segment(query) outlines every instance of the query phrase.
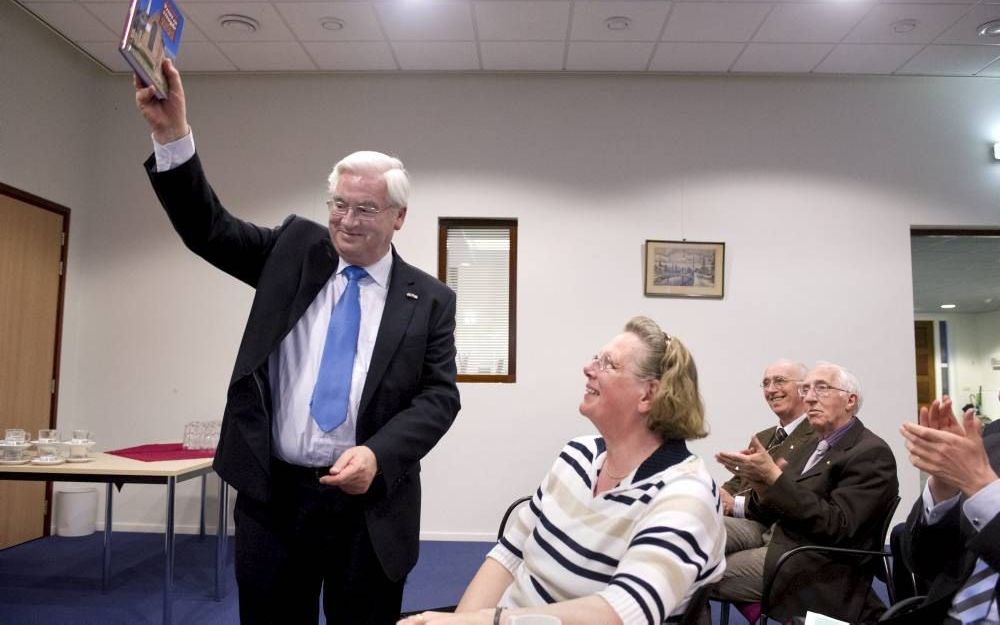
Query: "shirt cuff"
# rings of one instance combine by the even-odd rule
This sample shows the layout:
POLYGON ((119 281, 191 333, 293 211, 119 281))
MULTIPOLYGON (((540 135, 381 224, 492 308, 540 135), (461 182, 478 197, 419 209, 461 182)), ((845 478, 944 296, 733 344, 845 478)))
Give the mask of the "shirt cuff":
POLYGON ((195 153, 195 146, 193 136, 193 132, 189 132, 188 134, 181 138, 166 144, 160 144, 153 138, 154 152, 157 172, 164 172, 178 167, 192 158, 195 153))
POLYGON ((977 532, 994 518, 1000 510, 1000 480, 995 480, 965 501, 963 505, 963 512, 977 532))
POLYGON ((746 501, 746 497, 741 495, 742 496, 735 496, 733 506, 732 512, 732 516, 738 518, 745 518, 746 511, 745 510, 746 501))
POLYGON ((922 495, 922 500, 924 512, 924 520, 929 525, 933 525, 939 522, 943 516, 953 508, 958 503, 959 494, 938 503, 935 503, 930 491, 929 485, 925 485, 922 495))
POLYGON ((496 561, 513 575, 517 569, 521 564, 521 560, 508 549, 498 542, 486 556, 496 561))

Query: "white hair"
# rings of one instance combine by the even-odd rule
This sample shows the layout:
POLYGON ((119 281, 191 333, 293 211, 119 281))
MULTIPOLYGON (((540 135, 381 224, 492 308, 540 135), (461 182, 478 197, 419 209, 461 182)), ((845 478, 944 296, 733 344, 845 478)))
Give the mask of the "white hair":
POLYGON ((776 366, 789 366, 794 367, 797 373, 798 379, 800 381, 804 380, 807 376, 809 370, 807 366, 803 363, 786 359, 780 359, 770 364, 764 369, 766 370, 776 366))
POLYGON ((837 364, 828 362, 821 361, 816 363, 816 368, 823 367, 833 368, 837 373, 837 378, 836 383, 838 387, 857 396, 855 408, 852 414, 855 415, 859 413, 862 405, 862 391, 860 382, 854 374, 845 368, 837 364))
POLYGON ((357 151, 345 157, 335 164, 328 178, 328 190, 331 195, 335 192, 340 174, 346 172, 358 174, 370 173, 382 175, 387 187, 387 199, 392 207, 403 207, 407 206, 410 187, 409 176, 402 163, 399 159, 380 152, 372 151, 357 151))

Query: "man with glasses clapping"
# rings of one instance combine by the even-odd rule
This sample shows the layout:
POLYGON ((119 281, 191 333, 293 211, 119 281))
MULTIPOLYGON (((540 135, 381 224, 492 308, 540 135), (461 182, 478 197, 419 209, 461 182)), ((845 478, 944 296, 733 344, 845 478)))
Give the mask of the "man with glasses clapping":
MULTIPOLYGON (((747 503, 748 515, 766 524, 776 524, 766 555, 763 576, 768 576, 782 554, 798 546, 811 544, 866 549, 882 549, 882 522, 899 492, 895 459, 887 443, 865 427, 857 416, 863 400, 857 377, 838 365, 820 362, 797 387, 806 407, 806 416, 818 439, 793 461, 777 463, 757 436, 747 450, 717 454, 716 459, 734 474, 749 480, 752 489, 747 503)), ((854 623, 873 623, 884 609, 871 587, 872 569, 815 552, 801 554, 783 567, 772 585, 769 616, 783 621, 813 611, 854 623)), ((763 577, 754 595, 734 598, 745 601, 760 600, 763 577)))
MULTIPOLYGON (((771 536, 770 528, 748 514, 746 504, 752 492, 751 482, 737 472, 720 490, 725 517, 726 536, 726 571, 712 595, 720 598, 738 600, 758 594, 763 574, 765 557, 771 536)), ((754 438, 764 443, 769 454, 777 460, 792 462, 816 443, 816 437, 806 417, 806 405, 796 387, 806 376, 808 369, 804 364, 785 360, 779 360, 766 367, 760 384, 765 401, 778 419, 778 423, 757 433, 754 438)))

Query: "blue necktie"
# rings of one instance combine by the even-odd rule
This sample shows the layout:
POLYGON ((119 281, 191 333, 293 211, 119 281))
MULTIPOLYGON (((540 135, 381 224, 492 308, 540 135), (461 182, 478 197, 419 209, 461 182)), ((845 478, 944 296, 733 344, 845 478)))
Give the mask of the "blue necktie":
POLYGON ((353 367, 357 346, 361 314, 359 296, 359 280, 368 275, 364 269, 351 265, 343 270, 347 284, 331 315, 318 375, 310 406, 313 417, 324 432, 329 432, 342 424, 347 417, 353 367))

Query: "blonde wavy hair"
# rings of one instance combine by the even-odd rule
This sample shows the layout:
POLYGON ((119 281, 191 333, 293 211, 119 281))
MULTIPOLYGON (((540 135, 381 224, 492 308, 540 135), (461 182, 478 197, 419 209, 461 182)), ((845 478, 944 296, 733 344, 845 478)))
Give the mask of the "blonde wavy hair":
POLYGON ((638 337, 645 347, 645 355, 639 357, 636 367, 639 377, 660 381, 652 402, 652 407, 647 419, 647 427, 664 439, 678 439, 687 440, 705 437, 707 433, 704 415, 704 405, 698 389, 698 378, 697 369, 692 355, 679 339, 669 336, 650 317, 638 316, 628 321, 623 330, 638 337))

